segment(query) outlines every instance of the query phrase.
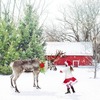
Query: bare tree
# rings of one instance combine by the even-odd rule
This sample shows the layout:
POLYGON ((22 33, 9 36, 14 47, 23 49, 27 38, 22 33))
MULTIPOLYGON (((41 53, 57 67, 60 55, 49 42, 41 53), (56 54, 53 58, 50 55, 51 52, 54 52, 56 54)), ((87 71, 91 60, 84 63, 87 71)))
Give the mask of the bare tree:
POLYGON ((46 0, 7 0, 7 2, 6 2, 2 0, 0 0, 0 15, 1 17, 3 11, 5 13, 9 13, 9 14, 12 19, 12 21, 16 21, 18 24, 18 20, 19 22, 22 17, 23 16, 24 16, 23 10, 24 11, 27 4, 28 4, 32 5, 33 9, 33 13, 34 11, 37 12, 38 16, 39 16, 39 20, 42 18, 40 17, 45 17, 41 19, 43 20, 40 22, 43 22, 39 25, 42 27, 47 17, 48 13, 47 12, 47 8, 49 5, 49 3, 47 4, 46 0))
POLYGON ((51 37, 53 40, 60 41, 65 41, 60 39, 64 36, 64 38, 67 42, 69 38, 69 41, 78 41, 76 42, 84 41, 89 42, 90 40, 93 44, 94 50, 94 59, 95 63, 94 63, 95 65, 94 78, 96 78, 97 61, 98 59, 97 57, 99 49, 97 45, 97 39, 100 35, 100 19, 99 21, 100 15, 100 0, 84 0, 86 1, 82 1, 79 3, 80 2, 75 2, 70 5, 65 7, 63 6, 61 10, 60 11, 60 12, 62 16, 62 17, 56 19, 59 21, 60 29, 61 27, 60 31, 60 33, 56 27, 54 28, 53 26, 52 30, 46 31, 46 32, 50 38, 51 37), (61 34, 59 36, 58 32, 59 33, 61 34))
POLYGON ((16 5, 16 0, 14 0, 13 8, 12 13, 12 22, 14 18, 15 9, 16 5))
POLYGON ((44 29, 45 33, 44 31, 45 35, 44 34, 46 41, 58 41, 56 42, 65 41, 71 41, 71 37, 68 37, 68 34, 65 34, 65 32, 61 30, 63 28, 60 29, 54 25, 53 26, 53 23, 51 27, 47 27, 44 29))
MULTIPOLYGON (((78 42, 81 41, 93 41, 94 34, 95 35, 98 36, 99 32, 95 34, 94 33, 93 29, 94 30, 95 27, 95 31, 99 30, 99 23, 100 21, 97 19, 99 19, 100 7, 100 1, 98 0, 85 0, 87 1, 83 1, 80 3, 75 2, 68 6, 64 7, 64 6, 59 10, 62 16, 62 19, 61 17, 56 19, 59 21, 60 30, 60 34, 63 38, 63 34, 65 38, 65 35, 66 37, 65 39, 67 40, 69 38, 72 38, 72 40, 70 39, 70 41, 78 41, 78 42)), ((53 26, 52 30, 56 30, 58 32, 55 26, 54 28, 53 26)), ((50 35, 54 35, 52 33, 52 31, 50 35)))
MULTIPOLYGON (((100 32, 100 20, 98 20, 100 15, 100 1, 98 0, 89 0, 82 2, 83 3, 77 5, 77 4, 74 3, 72 7, 70 7, 70 11, 71 11, 69 15, 68 14, 65 8, 62 13, 63 15, 63 19, 59 20, 61 21, 66 24, 63 25, 65 25, 64 27, 66 28, 66 32, 69 29, 73 32, 71 33, 70 34, 71 37, 73 33, 74 35, 73 39, 76 41, 91 41, 93 42, 94 50, 94 59, 95 63, 94 63, 95 65, 94 78, 96 78, 97 61, 97 37, 99 36, 100 32)), ((67 34, 69 34, 68 32, 67 34)))
POLYGON ((79 4, 80 3, 75 3, 69 6, 68 5, 68 9, 66 8, 61 8, 64 9, 60 11, 63 17, 62 20, 60 17, 59 21, 63 23, 63 28, 64 26, 67 32, 66 34, 68 34, 70 35, 68 36, 74 37, 72 38, 76 41, 92 41, 94 36, 95 35, 99 34, 98 33, 96 34, 92 33, 94 32, 93 29, 94 31, 94 27, 96 32, 96 28, 100 28, 97 26, 99 25, 98 20, 99 15, 100 11, 100 1, 98 0, 92 1, 94 0, 86 0, 79 4), (69 29, 71 32, 69 33, 69 29), (69 8, 70 6, 70 10, 69 8))
POLYGON ((16 5, 18 9, 18 21, 20 19, 20 15, 23 2, 21 1, 23 0, 20 0, 19 6, 18 7, 16 3, 16 5))
POLYGON ((1 0, 0 1, 0 20, 1 18, 1 7, 2 9, 1 4, 1 0))

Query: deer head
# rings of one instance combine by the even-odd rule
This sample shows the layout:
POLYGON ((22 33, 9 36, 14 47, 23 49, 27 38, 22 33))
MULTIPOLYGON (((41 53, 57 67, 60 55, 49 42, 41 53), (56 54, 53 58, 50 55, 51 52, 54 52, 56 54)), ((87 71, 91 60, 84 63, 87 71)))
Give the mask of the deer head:
POLYGON ((52 57, 52 54, 50 59, 52 63, 53 62, 54 62, 60 59, 65 53, 62 51, 61 50, 57 50, 55 56, 56 57, 52 57))

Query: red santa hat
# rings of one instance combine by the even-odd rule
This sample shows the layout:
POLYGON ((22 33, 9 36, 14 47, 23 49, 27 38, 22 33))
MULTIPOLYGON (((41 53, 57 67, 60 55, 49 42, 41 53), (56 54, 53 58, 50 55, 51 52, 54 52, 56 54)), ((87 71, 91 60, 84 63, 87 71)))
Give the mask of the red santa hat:
POLYGON ((65 65, 70 66, 72 65, 72 62, 69 61, 65 61, 65 65))

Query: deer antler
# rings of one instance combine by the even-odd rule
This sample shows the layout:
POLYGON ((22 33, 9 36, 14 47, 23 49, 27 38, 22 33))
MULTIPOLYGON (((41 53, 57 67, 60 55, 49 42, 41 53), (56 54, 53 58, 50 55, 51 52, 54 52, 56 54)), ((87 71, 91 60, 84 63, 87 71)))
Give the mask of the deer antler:
POLYGON ((64 51, 59 50, 57 51, 56 52, 56 57, 60 56, 66 53, 62 52, 64 51))
POLYGON ((52 57, 51 61, 54 62, 60 59, 60 57, 64 54, 63 51, 59 50, 57 50, 56 53, 55 57, 52 57), (58 57, 59 57, 59 58, 58 59, 58 57))

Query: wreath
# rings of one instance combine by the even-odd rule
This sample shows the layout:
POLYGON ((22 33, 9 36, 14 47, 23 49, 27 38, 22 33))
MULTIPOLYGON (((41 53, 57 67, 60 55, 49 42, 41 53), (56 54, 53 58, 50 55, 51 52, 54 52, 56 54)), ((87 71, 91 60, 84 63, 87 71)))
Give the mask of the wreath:
POLYGON ((45 73, 45 66, 44 62, 42 62, 38 65, 40 66, 40 71, 41 73, 45 73))

